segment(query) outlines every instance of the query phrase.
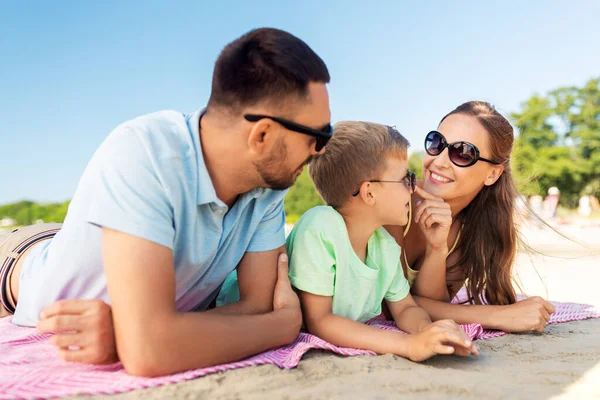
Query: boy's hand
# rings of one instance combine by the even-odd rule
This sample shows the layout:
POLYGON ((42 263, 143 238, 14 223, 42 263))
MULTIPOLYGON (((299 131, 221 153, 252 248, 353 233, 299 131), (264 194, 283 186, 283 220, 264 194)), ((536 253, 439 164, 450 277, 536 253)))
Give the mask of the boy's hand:
POLYGON ((416 207, 414 211, 414 220, 420 227, 427 241, 427 245, 433 250, 443 250, 447 251, 448 246, 447 241, 448 236, 452 222, 452 218, 450 206, 444 200, 429 193, 417 186, 416 193, 423 199, 416 201, 416 207))
POLYGON ((408 358, 415 362, 423 361, 437 354, 455 354, 465 356, 472 354, 476 356, 479 354, 478 349, 461 328, 453 320, 441 320, 428 325, 418 333, 409 336, 409 345, 408 358))
POLYGON ((95 364, 106 364, 113 363, 118 361, 111 309, 109 305, 100 300, 63 300, 53 304, 42 312, 40 320, 36 326, 41 333, 55 333, 50 339, 50 343, 59 348, 60 355, 65 361, 95 364))

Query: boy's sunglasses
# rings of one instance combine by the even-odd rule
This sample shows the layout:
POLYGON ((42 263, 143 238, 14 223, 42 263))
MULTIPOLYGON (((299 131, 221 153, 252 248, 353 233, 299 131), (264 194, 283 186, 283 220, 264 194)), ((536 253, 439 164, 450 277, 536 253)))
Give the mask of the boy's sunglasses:
MULTIPOLYGON (((411 194, 415 192, 416 188, 416 174, 408 170, 405 177, 399 181, 383 180, 369 180, 366 182, 377 183, 401 183, 405 184, 411 193, 411 194)), ((351 196, 356 197, 360 192, 360 187, 351 196)))
POLYGON ((447 146, 450 161, 455 165, 459 167, 468 167, 475 164, 479 160, 490 163, 498 166, 500 163, 481 157, 479 150, 476 146, 471 143, 462 141, 452 143, 448 143, 443 135, 437 131, 430 131, 425 138, 425 151, 431 156, 439 156, 447 146))
POLYGON ((308 127, 282 118, 264 115, 247 114, 243 117, 250 122, 257 122, 262 119, 270 119, 278 123, 289 130, 308 135, 316 138, 315 150, 318 152, 324 148, 333 135, 333 129, 330 123, 319 130, 308 127))

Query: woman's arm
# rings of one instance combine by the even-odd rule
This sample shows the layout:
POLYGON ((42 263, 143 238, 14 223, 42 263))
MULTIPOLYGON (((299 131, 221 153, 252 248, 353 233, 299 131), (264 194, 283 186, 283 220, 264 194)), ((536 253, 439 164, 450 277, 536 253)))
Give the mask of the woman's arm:
POLYGON ((415 295, 425 297, 445 302, 451 301, 447 286, 446 273, 446 260, 448 253, 447 249, 435 250, 427 249, 422 263, 419 269, 419 272, 410 291, 415 295))
POLYGON ((542 333, 549 320, 551 315, 555 310, 554 306, 540 297, 532 297, 514 304, 502 306, 492 305, 469 305, 453 304, 417 296, 412 296, 417 304, 428 312, 432 320, 451 319, 460 324, 480 323, 485 329, 496 329, 508 332, 520 332, 533 331, 542 333))
POLYGON ((448 255, 448 236, 453 222, 450 207, 443 199, 432 195, 418 187, 415 193, 422 198, 415 202, 414 222, 418 224, 426 242, 425 251, 418 275, 413 285, 412 292, 417 295, 443 301, 450 301, 446 280, 446 259, 448 255))

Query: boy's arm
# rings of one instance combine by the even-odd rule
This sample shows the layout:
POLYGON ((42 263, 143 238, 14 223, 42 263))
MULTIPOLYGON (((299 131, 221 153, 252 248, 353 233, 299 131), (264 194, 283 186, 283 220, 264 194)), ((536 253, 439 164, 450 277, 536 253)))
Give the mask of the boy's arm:
POLYGON ((379 329, 347 318, 332 314, 332 297, 316 295, 300 291, 300 298, 304 318, 308 331, 337 346, 371 350, 379 354, 392 353, 416 361, 422 361, 436 354, 454 354, 461 355, 478 354, 477 350, 462 330, 453 321, 440 321, 426 325, 420 333, 405 335, 397 332, 379 329))
POLYGON ((427 312, 421 307, 420 308, 409 293, 404 299, 395 302, 387 301, 386 302, 391 313, 398 328, 408 333, 414 333, 419 332, 432 322, 427 312))
MULTIPOLYGON (((108 287, 112 305, 118 353, 125 368, 130 374, 148 376, 166 375, 190 369, 199 368, 239 360, 262 351, 289 343, 297 337, 301 322, 301 316, 297 299, 294 295, 287 277, 287 261, 279 267, 279 279, 275 296, 276 309, 271 312, 255 315, 223 315, 205 312, 177 312, 175 305, 175 277, 172 251, 166 247, 125 233, 103 228, 103 254, 108 287)), ((279 250, 271 250, 263 259, 275 260, 279 250)))
POLYGON ((408 333, 417 334, 431 334, 431 330, 444 329, 453 332, 457 340, 451 341, 443 341, 444 346, 453 348, 452 352, 458 355, 465 356, 472 354, 478 355, 478 349, 457 324, 451 320, 442 320, 432 323, 428 314, 421 306, 420 308, 409 293, 404 299, 396 302, 386 301, 389 309, 393 316, 398 328, 408 333))
POLYGON ((410 337, 393 331, 382 330, 332 313, 332 297, 315 295, 304 291, 299 291, 299 295, 305 324, 308 331, 313 334, 337 346, 370 350, 380 354, 390 353, 409 358, 410 337))

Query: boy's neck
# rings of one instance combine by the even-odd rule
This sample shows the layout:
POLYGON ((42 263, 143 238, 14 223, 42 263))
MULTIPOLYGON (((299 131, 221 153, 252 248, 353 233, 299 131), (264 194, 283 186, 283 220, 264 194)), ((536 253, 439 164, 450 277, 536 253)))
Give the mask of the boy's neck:
POLYGON ((343 218, 345 222, 350 242, 356 254, 364 263, 366 260, 368 242, 370 238, 378 228, 383 226, 372 218, 369 218, 368 213, 363 210, 359 210, 352 206, 348 206, 336 210, 343 218))

